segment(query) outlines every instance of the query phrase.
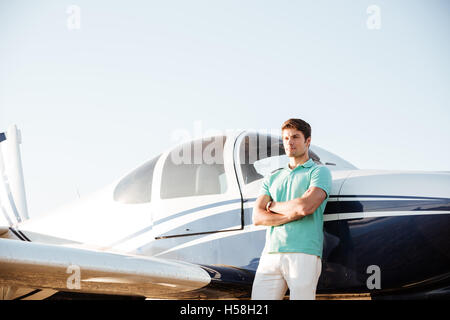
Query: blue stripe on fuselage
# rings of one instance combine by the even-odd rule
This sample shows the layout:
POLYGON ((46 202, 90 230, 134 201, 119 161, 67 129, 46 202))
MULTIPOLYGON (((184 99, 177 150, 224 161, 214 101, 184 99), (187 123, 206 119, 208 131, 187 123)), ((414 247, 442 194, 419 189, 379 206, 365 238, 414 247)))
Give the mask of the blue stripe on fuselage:
MULTIPOLYGON (((388 198, 406 199, 404 200, 366 200, 360 201, 356 200, 352 201, 329 201, 326 206, 324 213, 325 215, 330 214, 344 213, 363 212, 402 211, 429 211, 433 210, 442 211, 450 211, 450 198, 445 198, 394 196, 364 195, 348 195, 342 196, 332 195, 329 197, 333 199, 342 198, 363 198, 384 199, 388 198)), ((240 202, 239 198, 225 201, 208 204, 182 211, 155 221, 154 226, 182 216, 188 214, 198 211, 234 203, 240 202)), ((118 241, 110 246, 114 246, 143 234, 151 230, 152 226, 150 225, 118 241)), ((252 208, 247 208, 244 212, 244 218, 245 226, 251 225, 252 221, 251 217, 252 213, 252 208)), ((215 218, 222 219, 217 215, 229 214, 236 211, 232 210, 213 214, 215 218)), ((181 230, 184 226, 180 226, 175 229, 166 231, 165 234, 175 230, 181 230)), ((254 201, 258 198, 249 198, 244 201, 245 203, 254 201)))
POLYGON ((121 239, 110 245, 112 247, 116 246, 126 241, 128 241, 145 233, 153 229, 153 225, 157 225, 175 218, 191 213, 207 209, 225 205, 233 203, 240 202, 242 199, 233 199, 225 201, 213 203, 193 208, 165 217, 155 221, 152 225, 146 227, 126 237, 121 239))
POLYGON ((230 200, 220 202, 217 202, 202 206, 189 209, 166 217, 155 221, 154 224, 155 225, 159 224, 184 215, 187 214, 207 209, 225 205, 238 202, 241 202, 241 199, 234 199, 230 200))

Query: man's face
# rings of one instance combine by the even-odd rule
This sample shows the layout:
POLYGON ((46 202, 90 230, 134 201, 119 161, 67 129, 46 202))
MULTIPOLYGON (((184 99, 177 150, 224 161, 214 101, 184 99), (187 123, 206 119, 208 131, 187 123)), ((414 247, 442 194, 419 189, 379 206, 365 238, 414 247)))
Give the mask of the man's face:
POLYGON ((295 158, 304 156, 307 151, 308 153, 309 144, 310 146, 311 137, 305 140, 304 136, 302 132, 296 129, 292 128, 289 128, 282 130, 282 135, 285 152, 288 157, 295 157, 295 158))

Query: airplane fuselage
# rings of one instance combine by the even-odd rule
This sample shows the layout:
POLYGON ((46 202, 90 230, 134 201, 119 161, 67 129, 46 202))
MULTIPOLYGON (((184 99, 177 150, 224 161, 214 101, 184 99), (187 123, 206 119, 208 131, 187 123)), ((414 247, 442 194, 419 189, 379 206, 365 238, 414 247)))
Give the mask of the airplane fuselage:
MULTIPOLYGON (((202 167, 202 163, 189 165, 179 171, 173 162, 172 149, 138 167, 106 188, 79 202, 62 208, 48 215, 21 223, 14 231, 18 239, 98 249, 184 261, 202 265, 211 274, 215 287, 226 278, 226 290, 230 291, 229 283, 236 283, 234 297, 248 297, 254 275, 265 244, 266 227, 253 226, 252 211, 264 175, 287 159, 260 156, 246 164, 245 146, 252 134, 243 132, 225 139, 222 145, 223 159, 222 163, 202 167), (237 273, 222 272, 221 266, 233 266, 237 273)), ((447 238, 450 224, 450 173, 399 171, 359 170, 338 157, 320 148, 311 146, 317 162, 330 168, 333 179, 333 186, 324 214, 324 240, 322 272, 317 293, 332 293, 359 292, 380 293, 411 288, 427 288, 447 283, 450 276, 450 243, 447 238)), ((255 135, 260 141, 267 138, 255 135)))

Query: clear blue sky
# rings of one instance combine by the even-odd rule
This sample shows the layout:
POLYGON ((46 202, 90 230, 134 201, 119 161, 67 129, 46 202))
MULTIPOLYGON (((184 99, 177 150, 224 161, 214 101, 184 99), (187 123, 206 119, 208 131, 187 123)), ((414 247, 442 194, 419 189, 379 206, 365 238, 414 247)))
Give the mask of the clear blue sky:
POLYGON ((450 170, 450 72, 450 2, 445 0, 349 1, 263 1, 259 0, 185 1, 50 1, 0 0, 0 132, 14 122, 23 132, 22 156, 30 216, 37 215, 77 198, 77 191, 83 196, 111 182, 139 164, 175 144, 171 139, 174 131, 182 129, 194 132, 194 122, 200 121, 204 131, 240 128, 264 129, 277 128, 289 117, 299 117, 309 122, 313 127, 312 143, 337 154, 362 169, 450 170), (74 15, 66 10, 71 4, 80 7, 80 29, 71 30, 66 24, 74 15), (379 29, 370 29, 366 22, 374 16, 366 11, 371 4, 379 9, 379 29))

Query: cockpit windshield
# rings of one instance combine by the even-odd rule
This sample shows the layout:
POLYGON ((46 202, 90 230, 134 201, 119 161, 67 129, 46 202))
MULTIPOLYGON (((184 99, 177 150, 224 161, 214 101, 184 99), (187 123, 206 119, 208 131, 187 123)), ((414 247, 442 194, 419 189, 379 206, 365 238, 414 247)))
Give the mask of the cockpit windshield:
POLYGON ((146 203, 151 201, 152 184, 154 169, 157 162, 161 155, 158 156, 148 161, 141 166, 131 172, 120 181, 114 191, 113 196, 114 200, 122 203, 131 204, 146 203))

